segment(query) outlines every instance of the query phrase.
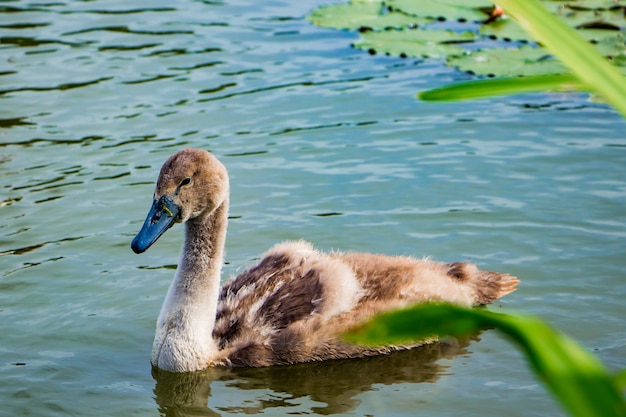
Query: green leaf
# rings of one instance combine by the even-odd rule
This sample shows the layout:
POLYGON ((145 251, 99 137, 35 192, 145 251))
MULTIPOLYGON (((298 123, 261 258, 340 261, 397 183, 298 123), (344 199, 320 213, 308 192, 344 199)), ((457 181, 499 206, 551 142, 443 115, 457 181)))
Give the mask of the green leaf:
POLYGON ((356 30, 366 28, 374 30, 380 30, 390 28, 412 27, 425 24, 431 21, 431 19, 412 16, 398 12, 394 12, 382 13, 383 7, 380 1, 374 2, 353 2, 349 4, 341 4, 325 6, 319 8, 312 11, 307 17, 312 23, 318 26, 340 29, 356 30))
POLYGON ((493 76, 515 76, 522 75, 527 76, 565 73, 569 72, 565 66, 551 56, 545 49, 528 46, 510 49, 500 48, 492 48, 473 52, 462 55, 449 57, 447 60, 448 65, 473 74, 493 76))
POLYGON ((471 32, 465 32, 459 33, 451 31, 441 30, 391 30, 382 32, 368 32, 361 34, 361 39, 353 44, 355 47, 369 51, 373 53, 383 53, 396 56, 425 57, 433 57, 438 58, 463 53, 463 49, 453 44, 455 42, 462 42, 474 39, 475 35, 471 32))
POLYGON ((383 314, 344 336, 348 341, 367 345, 396 344, 404 344, 435 335, 461 337, 480 330, 494 327, 502 332, 522 347, 532 368, 542 380, 574 417, 593 417, 622 416, 626 415, 626 403, 617 388, 614 380, 600 361, 589 352, 561 333, 557 332, 538 318, 523 314, 508 315, 498 314, 484 310, 473 310, 447 304, 423 304, 404 310, 383 314))
POLYGON ((498 79, 480 80, 452 84, 444 87, 421 92, 418 96, 421 99, 427 101, 447 101, 477 99, 502 95, 506 95, 537 92, 540 91, 561 91, 584 90, 585 86, 578 78, 570 74, 560 74, 558 75, 543 75, 531 77, 502 78, 498 79))

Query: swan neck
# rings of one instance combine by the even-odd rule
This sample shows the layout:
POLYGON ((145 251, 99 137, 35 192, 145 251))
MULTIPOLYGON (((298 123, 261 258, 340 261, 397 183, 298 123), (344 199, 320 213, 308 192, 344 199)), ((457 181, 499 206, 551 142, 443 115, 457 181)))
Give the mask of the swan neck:
POLYGON ((219 285, 224 254, 224 249, 227 225, 228 202, 224 202, 221 206, 207 216, 188 220, 185 224, 185 241, 181 258, 179 269, 183 276, 193 278, 193 282, 188 283, 203 286, 209 281, 216 281, 219 285))
POLYGON ((198 370, 206 368, 211 359, 217 357, 218 349, 212 336, 216 316, 228 215, 228 201, 225 201, 221 206, 207 215, 188 220, 185 224, 185 241, 178 269, 162 307, 157 324, 157 329, 153 346, 153 365, 166 370, 177 372, 198 370))

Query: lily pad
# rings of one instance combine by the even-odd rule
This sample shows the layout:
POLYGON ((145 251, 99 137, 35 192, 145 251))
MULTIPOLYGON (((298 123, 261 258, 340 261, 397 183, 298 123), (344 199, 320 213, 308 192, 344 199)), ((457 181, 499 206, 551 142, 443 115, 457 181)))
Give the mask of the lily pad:
POLYGON ((408 15, 404 13, 393 11, 387 12, 380 1, 364 2, 360 1, 347 4, 340 4, 324 6, 312 11, 307 17, 312 23, 318 26, 327 27, 338 29, 359 30, 365 29, 378 30, 392 28, 413 27, 431 22, 433 19, 408 15))
POLYGON ((624 53, 616 56, 612 58, 612 63, 622 69, 622 73, 626 73, 626 53, 624 53))
POLYGON ((418 1, 410 0, 389 0, 386 4, 393 10, 400 10, 405 13, 417 16, 424 16, 439 19, 469 21, 478 21, 486 19, 489 16, 478 8, 491 7, 494 5, 489 1, 481 0, 470 0, 466 1, 452 0, 422 0, 418 1))
POLYGON ((610 37, 604 37, 601 41, 597 42, 596 46, 599 50, 602 55, 607 56, 613 57, 622 56, 626 56, 626 41, 623 32, 619 32, 610 37))
POLYGON ((584 10, 606 10, 622 8, 626 7, 626 2, 617 0, 586 0, 582 1, 568 1, 565 5, 570 8, 584 10))
MULTIPOLYGON (((365 0, 353 0, 349 3, 320 7, 307 17, 316 25, 353 30, 372 29, 363 33, 354 46, 372 53, 382 53, 395 56, 447 58, 447 65, 458 66, 462 70, 484 75, 503 76, 558 74, 566 72, 565 67, 552 58, 548 52, 543 49, 512 19, 505 15, 494 19, 487 19, 493 5, 491 0, 365 0), (432 23, 439 20, 473 22, 465 25, 469 31, 458 33, 431 28, 432 23), (475 51, 476 46, 467 46, 485 37, 514 42, 506 46, 510 49, 501 48, 502 42, 492 44, 498 48, 475 51), (422 30, 408 30, 417 26, 422 30), (382 30, 391 28, 405 30, 382 30)), ((576 28, 583 37, 595 44, 603 55, 622 62, 622 56, 626 56, 626 44, 623 39, 626 26, 626 0, 541 0, 542 4, 572 27, 576 28)))
POLYGON ((478 29, 478 34, 483 36, 494 37, 498 39, 505 40, 522 41, 533 42, 534 40, 531 35, 521 28, 519 24, 508 17, 504 17, 483 25, 478 29))
MULTIPOLYGON (((626 20, 624 16, 623 10, 615 11, 582 10, 564 9, 562 4, 557 7, 555 1, 550 2, 558 15, 570 26, 579 29, 583 35, 589 40, 598 41, 606 37, 610 37, 614 36, 615 32, 619 32, 626 24, 626 20)), ((480 35, 497 37, 499 39, 503 39, 533 41, 532 37, 527 33, 513 20, 505 16, 505 17, 486 24, 482 25, 478 31, 480 35)))
POLYGON ((567 73, 569 72, 565 66, 555 59, 544 49, 527 46, 511 49, 499 48, 493 48, 467 53, 462 56, 452 56, 447 59, 446 63, 450 66, 457 67, 462 71, 468 72, 479 75, 492 76, 523 76, 557 74, 567 73))
POLYGON ((391 30, 382 32, 373 32, 363 33, 360 40, 354 44, 355 47, 369 51, 371 53, 382 53, 395 56, 408 57, 421 57, 442 58, 453 55, 461 54, 465 51, 460 47, 453 43, 457 43, 471 41, 475 39, 475 33, 468 31, 459 33, 446 30, 391 30))
POLYGON ((623 29, 626 24, 626 21, 623 9, 615 10, 574 10, 570 9, 564 12, 557 12, 556 14, 564 19, 567 24, 576 28, 601 28, 603 27, 608 29, 617 30, 623 29))

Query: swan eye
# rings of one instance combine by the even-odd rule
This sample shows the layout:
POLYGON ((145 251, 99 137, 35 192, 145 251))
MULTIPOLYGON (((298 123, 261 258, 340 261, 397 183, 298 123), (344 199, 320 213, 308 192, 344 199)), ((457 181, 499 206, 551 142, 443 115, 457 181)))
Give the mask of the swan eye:
POLYGON ((188 177, 182 180, 179 185, 176 189, 175 191, 175 195, 178 195, 181 189, 185 186, 191 183, 191 179, 192 178, 188 177))

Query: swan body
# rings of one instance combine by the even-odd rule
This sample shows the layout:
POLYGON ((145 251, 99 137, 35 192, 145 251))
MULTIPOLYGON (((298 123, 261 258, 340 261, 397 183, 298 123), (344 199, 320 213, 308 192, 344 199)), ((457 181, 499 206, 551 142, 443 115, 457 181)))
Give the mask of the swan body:
POLYGON ((249 366, 254 367, 373 355, 413 346, 359 347, 342 342, 338 337, 340 333, 365 321, 377 313, 427 301, 445 301, 467 306, 487 304, 515 290, 518 280, 510 275, 478 270, 472 263, 445 263, 422 259, 351 252, 321 253, 304 241, 280 243, 268 250, 259 262, 220 288, 229 205, 229 182, 225 167, 209 152, 197 149, 184 149, 169 158, 162 167, 157 181, 153 205, 142 228, 130 246, 137 254, 145 251, 176 221, 185 225, 185 240, 180 262, 163 304, 157 323, 152 355, 152 366, 172 372, 196 371, 212 366, 249 366))

